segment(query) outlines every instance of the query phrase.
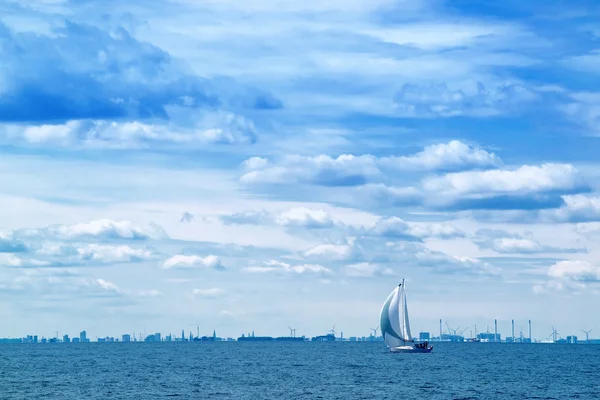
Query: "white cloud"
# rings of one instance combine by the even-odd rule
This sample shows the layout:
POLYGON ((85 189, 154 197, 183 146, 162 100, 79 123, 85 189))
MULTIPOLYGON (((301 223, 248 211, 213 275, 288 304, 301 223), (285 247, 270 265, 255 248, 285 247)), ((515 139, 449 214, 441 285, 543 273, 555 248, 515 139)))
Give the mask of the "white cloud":
POLYGON ((465 233, 452 225, 447 223, 417 222, 408 222, 398 217, 382 217, 376 221, 374 225, 364 228, 351 230, 351 233, 358 235, 382 237, 398 240, 417 241, 427 238, 440 238, 447 239, 460 237, 464 237, 465 233))
POLYGON ((413 235, 411 227, 407 222, 397 217, 391 217, 389 218, 382 218, 377 221, 374 226, 367 230, 367 234, 371 234, 378 236, 396 238, 411 240, 419 240, 413 235))
POLYGON ((556 291, 582 292, 592 285, 597 285, 600 281, 600 266, 591 263, 586 261, 576 260, 564 260, 556 263, 548 269, 547 274, 550 280, 534 285, 533 290, 535 294, 541 294, 545 292, 556 291))
POLYGON ((296 155, 285 156, 279 163, 274 165, 269 162, 255 158, 245 161, 244 166, 248 171, 241 178, 241 182, 248 184, 258 184, 262 183, 277 184, 311 183, 328 186, 348 186, 360 184, 381 174, 376 164, 375 156, 367 155, 357 156, 346 154, 334 158, 324 155, 312 157, 296 155))
POLYGON ((314 156, 288 155, 274 163, 265 158, 253 157, 246 160, 242 165, 245 171, 240 180, 247 184, 258 184, 262 183, 281 184, 307 183, 326 186, 355 186, 378 180, 383 180, 387 176, 381 169, 408 170, 413 170, 425 172, 435 170, 459 170, 477 168, 488 168, 500 166, 502 162, 497 156, 482 149, 470 146, 459 141, 455 140, 447 143, 442 143, 428 146, 422 151, 410 156, 393 156, 380 158, 367 154, 358 156, 349 154, 341 155, 335 158, 325 155, 314 156))
POLYGON ((542 210, 539 214, 538 219, 542 222, 575 222, 600 221, 600 197, 593 197, 582 195, 571 195, 567 196, 563 196, 564 205, 557 209, 549 210, 542 210))
POLYGON ((595 236, 599 234, 600 234, 600 222, 588 222, 584 223, 579 223, 575 225, 575 231, 580 234, 586 236, 595 236))
POLYGON ((159 226, 155 224, 150 224, 146 227, 141 227, 130 221, 115 221, 108 219, 100 219, 85 223, 81 223, 70 225, 53 225, 40 229, 26 229, 18 230, 13 233, 17 236, 27 238, 46 238, 58 240, 84 240, 89 239, 112 240, 118 239, 141 240, 166 238, 167 236, 163 229, 159 226))
POLYGON ((311 228, 323 228, 332 227, 335 223, 329 213, 321 209, 311 209, 303 207, 293 208, 289 210, 281 212, 276 218, 275 220, 277 224, 285 226, 297 226, 311 228))
POLYGON ((322 209, 313 209, 305 207, 296 207, 283 211, 270 213, 264 210, 258 211, 246 211, 229 215, 221 216, 220 219, 227 224, 251 224, 255 225, 264 224, 274 224, 286 227, 299 227, 311 229, 330 228, 343 222, 337 221, 327 212, 322 209))
POLYGON ((524 237, 519 234, 513 234, 500 230, 484 230, 476 231, 475 243, 482 249, 490 249, 503 254, 525 254, 548 253, 570 253, 585 252, 586 248, 564 248, 545 245, 540 243, 532 237, 524 237))
POLYGON ((293 265, 275 260, 271 260, 260 266, 250 266, 243 269, 244 272, 254 274, 271 273, 298 274, 296 275, 309 274, 318 274, 325 275, 332 274, 331 270, 321 265, 315 264, 301 264, 293 265))
POLYGON ((336 261, 352 261, 361 259, 363 255, 362 250, 354 241, 350 240, 347 244, 323 244, 312 247, 304 252, 304 256, 309 259, 336 261))
POLYGON ((410 223, 410 233, 414 236, 422 238, 437 238, 446 239, 457 238, 466 236, 464 232, 452 225, 447 223, 431 223, 410 223))
POLYGON ((395 97, 396 112, 406 117, 452 117, 464 115, 485 117, 505 113, 509 111, 518 112, 521 105, 539 98, 538 93, 531 88, 519 83, 508 83, 499 85, 492 89, 486 89, 483 84, 479 83, 472 90, 454 89, 449 89, 445 83, 430 85, 405 84, 395 97))
POLYGON ((104 290, 111 292, 118 292, 120 291, 118 287, 113 283, 109 281, 102 279, 98 278, 92 282, 98 287, 99 287, 104 290))
POLYGON ((380 266, 380 265, 365 262, 361 263, 347 265, 342 268, 342 272, 345 276, 358 278, 363 277, 371 277, 380 275, 383 276, 390 276, 394 275, 394 271, 390 268, 380 266))
POLYGON ((18 125, 8 125, 0 126, 0 132, 11 138, 21 138, 33 144, 49 144, 63 146, 83 146, 95 148, 130 148, 147 147, 149 143, 155 142, 166 144, 187 146, 198 144, 252 144, 256 139, 256 132, 253 122, 242 116, 227 112, 219 112, 212 114, 205 114, 201 120, 196 122, 196 126, 188 127, 177 126, 172 124, 144 123, 139 121, 125 122, 98 120, 72 120, 62 124, 49 124, 22 126, 18 125))
POLYGON ((29 267, 33 268, 40 267, 47 267, 53 265, 48 261, 35 259, 31 258, 19 257, 14 254, 8 253, 0 253, 0 266, 8 267, 21 268, 27 268, 29 267))
POLYGON ((548 269, 548 276, 553 278, 579 282, 584 283, 596 283, 600 282, 600 266, 594 265, 586 261, 570 260, 566 261, 559 261, 548 269))
POLYGON ((423 183, 424 189, 429 192, 435 192, 439 194, 457 196, 484 193, 516 193, 520 194, 553 191, 573 191, 588 188, 576 167, 568 164, 544 164, 540 166, 533 166, 525 165, 515 170, 500 169, 484 171, 472 171, 453 173, 449 173, 440 177, 426 178, 423 183))
MULTIPOLYGON (((566 117, 576 124, 585 129, 582 133, 583 135, 600 136, 600 92, 580 92, 570 94, 569 99, 566 103, 559 106, 559 110, 563 112, 566 117)), ((600 52, 597 57, 600 62, 600 52)))
POLYGON ((490 153, 480 148, 470 146, 457 140, 454 140, 447 143, 436 144, 425 147, 424 150, 411 156, 381 158, 381 164, 401 169, 428 170, 443 170, 498 167, 502 165, 502 161, 494 153, 490 153))
POLYGON ((110 262, 134 262, 156 259, 156 253, 147 249, 135 249, 126 245, 115 246, 109 245, 104 245, 90 244, 80 248, 77 248, 77 252, 83 261, 110 262))
POLYGON ((179 254, 171 257, 164 261, 163 268, 168 269, 201 269, 205 268, 220 269, 225 269, 225 267, 222 263, 220 258, 214 255, 209 255, 204 257, 193 255, 183 255, 179 254))

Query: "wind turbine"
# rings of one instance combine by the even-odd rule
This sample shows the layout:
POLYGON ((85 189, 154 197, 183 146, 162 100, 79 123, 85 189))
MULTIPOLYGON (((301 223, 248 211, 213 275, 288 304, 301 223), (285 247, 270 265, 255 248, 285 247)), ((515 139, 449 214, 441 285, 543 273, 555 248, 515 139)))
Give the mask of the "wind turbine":
POLYGON ((523 341, 523 329, 521 326, 520 331, 520 338, 519 340, 521 344, 523 341))
POLYGON ((450 328, 449 324, 446 322, 447 327, 449 332, 449 336, 450 334, 451 336, 450 340, 452 341, 456 341, 457 333, 457 332, 460 328, 460 326, 454 330, 450 328))
POLYGON ((290 331, 290 337, 295 337, 296 328, 291 328, 289 325, 288 327, 290 331))
POLYGON ((328 333, 332 333, 334 337, 335 337, 335 336, 337 332, 335 330, 335 323, 330 331, 328 331, 328 333))
POLYGON ((376 339, 377 337, 377 332, 379 328, 379 326, 376 328, 370 328, 371 331, 373 331, 373 333, 371 337, 372 337, 372 341, 376 339))
POLYGON ((587 330, 589 331, 582 330, 582 333, 583 331, 586 335, 586 344, 589 344, 589 333, 593 331, 591 330, 587 330))
POLYGON ((554 329, 556 328, 552 327, 552 332, 549 337, 549 338, 552 337, 554 343, 556 343, 557 339, 556 338, 558 334, 559 336, 559 333, 554 329))

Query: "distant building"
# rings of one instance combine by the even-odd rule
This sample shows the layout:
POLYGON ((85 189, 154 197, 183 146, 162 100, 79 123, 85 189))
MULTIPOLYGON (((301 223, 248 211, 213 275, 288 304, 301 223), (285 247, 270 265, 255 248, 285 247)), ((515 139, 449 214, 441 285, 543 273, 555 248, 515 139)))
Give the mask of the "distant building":
POLYGON ((430 340, 430 333, 428 332, 420 332, 419 335, 419 340, 423 341, 427 341, 430 340))
POLYGON ((66 333, 63 337, 63 342, 66 343, 70 343, 70 339, 68 335, 66 333))
POLYGON ((482 341, 493 342, 500 342, 501 340, 501 335, 488 332, 484 332, 486 333, 479 333, 476 337, 482 341))
POLYGON ((567 336, 566 342, 570 344, 576 344, 578 343, 578 339, 577 336, 567 336))
POLYGON ((72 343, 78 343, 80 342, 80 338, 76 337, 75 336, 72 340, 72 343))
POLYGON ((81 331, 79 336, 80 340, 80 342, 85 343, 89 341, 87 338, 87 334, 85 330, 83 331, 81 331))
POLYGON ((122 337, 122 342, 130 342, 131 340, 131 335, 127 334, 123 334, 122 337))

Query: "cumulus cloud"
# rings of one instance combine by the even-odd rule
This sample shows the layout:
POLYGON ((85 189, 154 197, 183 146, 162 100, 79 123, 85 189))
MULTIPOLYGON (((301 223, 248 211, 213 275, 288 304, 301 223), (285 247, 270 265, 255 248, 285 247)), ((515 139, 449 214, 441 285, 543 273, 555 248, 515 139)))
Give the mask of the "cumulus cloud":
POLYGON ((222 270, 226 268, 219 257, 214 255, 209 255, 205 257, 194 255, 185 255, 179 254, 171 257, 164 261, 163 268, 168 269, 213 269, 222 270))
POLYGON ((312 157, 296 155, 286 156, 274 162, 266 158, 254 157, 247 159, 242 165, 245 171, 241 178, 242 183, 253 184, 284 184, 305 183, 326 186, 354 186, 363 185, 370 182, 387 180, 385 170, 422 171, 420 172, 434 171, 478 169, 494 168, 503 164, 497 156, 482 149, 470 146, 456 140, 447 143, 441 143, 425 147, 423 151, 410 156, 386 157, 379 158, 368 154, 358 156, 346 154, 335 158, 325 155, 321 155, 312 157))
POLYGON ((600 221, 600 197, 596 197, 583 195, 570 195, 566 196, 563 196, 564 204, 559 208, 555 210, 543 210, 538 214, 537 219, 541 222, 575 222, 600 221))
POLYGON ((595 265, 585 261, 569 260, 567 261, 559 261, 548 269, 548 276, 553 278, 562 279, 586 283, 600 283, 600 266, 595 265))
POLYGON ((376 160, 374 156, 368 155, 357 156, 346 154, 335 158, 325 155, 312 157, 296 155, 285 156, 278 164, 273 164, 267 160, 254 158, 248 160, 243 164, 247 171, 241 178, 241 182, 248 184, 281 184, 310 183, 325 186, 353 186, 362 184, 381 174, 379 169, 376 165, 376 160))
POLYGON ((275 221, 278 225, 287 226, 294 226, 310 228, 328 228, 334 226, 335 222, 329 213, 321 209, 310 209, 303 207, 295 208, 282 212, 276 216, 275 221))
POLYGON ((364 255, 362 247, 354 240, 350 240, 344 244, 323 244, 315 246, 305 251, 302 255, 307 259, 323 261, 358 261, 363 259, 364 255))
POLYGON ((442 176, 425 179, 423 186, 426 191, 457 196, 484 193, 529 193, 559 191, 564 192, 571 192, 585 190, 589 188, 576 168, 568 164, 544 164, 540 166, 532 166, 526 165, 514 170, 499 169, 484 171, 473 171, 453 173, 449 173, 442 176))
POLYGON ((219 112, 195 122, 193 126, 182 127, 170 123, 158 122, 148 123, 136 121, 125 122, 98 120, 72 120, 64 123, 54 124, 28 125, 9 124, 0 127, 0 133, 4 133, 6 137, 16 139, 20 138, 32 144, 49 144, 67 146, 83 146, 99 148, 130 148, 147 147, 152 144, 173 145, 184 145, 188 146, 214 144, 250 144, 256 142, 256 132, 253 122, 244 117, 230 113, 219 112))
POLYGON ((571 253, 586 252, 586 248, 566 248, 544 245, 540 243, 532 237, 524 237, 519 234, 512 234, 508 232, 500 230, 478 230, 476 234, 475 242, 479 248, 486 249, 490 249, 503 254, 526 254, 549 253, 571 253))
POLYGON ((37 238, 69 241, 74 240, 117 240, 121 239, 130 240, 137 240, 160 239, 168 237, 163 229, 159 226, 155 224, 150 224, 146 227, 142 227, 130 221, 115 221, 108 219, 100 219, 85 223, 81 223, 70 225, 53 225, 40 229, 23 229, 15 231, 14 235, 18 237, 29 238, 37 238))
POLYGON ((388 263, 425 267, 430 269, 434 272, 440 274, 461 274, 473 276, 498 276, 501 272, 500 268, 488 262, 472 257, 465 257, 449 255, 439 251, 431 250, 422 243, 410 242, 393 242, 385 244, 385 248, 379 250, 379 256, 373 259, 377 259, 379 264, 388 263))
POLYGON ((318 264, 299 264, 293 265, 275 260, 271 260, 260 266, 250 266, 243 269, 244 272, 254 274, 282 273, 285 274, 295 274, 299 275, 306 274, 314 274, 327 275, 333 273, 330 269, 318 264))
POLYGON ((547 273, 549 280, 545 282, 534 285, 533 288, 534 293, 539 294, 550 291, 556 290, 560 291, 567 290, 576 292, 584 290, 590 285, 597 285, 600 281, 600 266, 591 263, 586 261, 576 260, 562 260, 549 267, 547 273))
POLYGON ((387 157, 381 159, 381 165, 406 170, 448 170, 477 169, 477 168, 484 169, 501 166, 502 162, 499 157, 480 148, 470 146, 457 140, 453 140, 449 142, 431 145, 424 148, 424 150, 411 156, 395 157, 387 157))
POLYGON ((534 89, 518 83, 510 83, 499 85, 492 89, 486 89, 482 83, 477 83, 475 90, 468 91, 461 89, 450 89, 446 83, 423 85, 405 83, 394 98, 396 112, 405 117, 453 117, 465 115, 479 117, 497 115, 512 111, 518 112, 522 104, 537 100, 541 97, 534 89))
MULTIPOLYGON (((177 106, 194 109, 232 106, 259 109, 281 107, 281 102, 269 94, 259 90, 229 90, 233 80, 211 80, 198 77, 185 72, 183 67, 173 60, 166 51, 146 42, 139 41, 123 25, 106 31, 99 25, 88 25, 75 22, 70 18, 59 24, 49 24, 49 31, 15 31, 4 25, 0 25, 0 34, 5 44, 0 52, 1 57, 5 60, 3 93, 5 100, 0 105, 0 116, 6 121, 53 121, 107 119, 169 119, 169 107, 177 106)), ((218 130, 206 134, 210 141, 229 141, 238 134, 232 131, 218 130)), ((59 132, 48 132, 48 128, 42 128, 47 131, 31 133, 32 138, 54 137, 61 136, 59 132)))
POLYGON ((442 176, 432 177, 424 179, 423 184, 424 196, 427 196, 426 204, 436 207, 444 208, 473 209, 532 209, 555 208, 559 207, 564 203, 562 195, 589 191, 589 187, 576 168, 568 164, 545 164, 538 166, 523 166, 514 170, 502 169, 449 173, 442 176))
POLYGON ((25 268, 34 268, 54 266, 50 261, 41 260, 29 257, 20 257, 14 254, 10 253, 0 253, 0 267, 25 268))
POLYGON ((76 249, 82 260, 87 261, 112 262, 134 262, 150 260, 156 258, 156 253, 147 249, 135 249, 129 246, 125 245, 116 246, 106 245, 89 244, 89 245, 76 249))
POLYGON ((343 266, 341 270, 344 275, 348 277, 357 278, 368 278, 376 276, 391 276, 395 274, 391 268, 387 267, 383 267, 379 265, 365 262, 343 266))
POLYGON ((286 227, 299 227, 311 229, 330 228, 337 224, 341 224, 341 221, 335 221, 329 213, 321 209, 312 209, 304 207, 298 207, 282 211, 270 213, 264 210, 256 211, 246 211, 229 215, 220 216, 221 221, 227 224, 249 224, 253 225, 266 224, 273 224, 286 227))
POLYGON ((397 217, 382 217, 376 221, 374 225, 355 229, 349 229, 350 234, 358 236, 373 236, 397 240, 412 241, 420 241, 427 238, 439 238, 448 239, 462 237, 466 236, 464 232, 450 224, 446 223, 420 222, 409 222, 397 217))

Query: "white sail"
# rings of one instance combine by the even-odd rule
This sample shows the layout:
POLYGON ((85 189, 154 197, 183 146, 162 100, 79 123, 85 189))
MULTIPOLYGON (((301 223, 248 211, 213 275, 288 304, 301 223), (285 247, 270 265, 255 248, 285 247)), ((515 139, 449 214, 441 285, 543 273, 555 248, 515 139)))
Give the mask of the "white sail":
POLYGON ((404 282, 403 283, 400 290, 402 294, 402 301, 403 305, 402 310, 403 310, 402 315, 403 319, 402 328, 402 336, 405 341, 413 341, 411 334, 409 321, 407 305, 406 296, 406 292, 404 282))
POLYGON ((403 282, 389 295, 384 304, 381 311, 380 318, 381 331, 385 342, 388 347, 392 348, 404 345, 408 342, 413 342, 409 325, 405 290, 403 282))

